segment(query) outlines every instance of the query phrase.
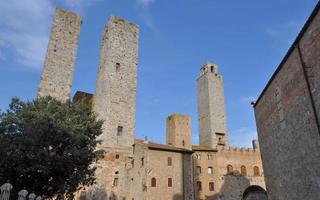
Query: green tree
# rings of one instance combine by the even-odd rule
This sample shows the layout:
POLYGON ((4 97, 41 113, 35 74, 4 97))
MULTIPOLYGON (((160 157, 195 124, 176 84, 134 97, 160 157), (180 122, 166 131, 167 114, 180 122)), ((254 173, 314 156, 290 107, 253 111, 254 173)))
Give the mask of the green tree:
POLYGON ((102 121, 97 120, 89 105, 82 103, 73 103, 69 102, 63 103, 51 97, 45 98, 40 98, 31 102, 23 102, 16 98, 12 99, 9 109, 5 112, 0 114, 0 183, 4 183, 9 179, 14 187, 13 194, 17 194, 18 191, 24 187, 29 191, 45 197, 52 197, 60 193, 65 194, 68 199, 73 199, 73 194, 83 186, 87 186, 93 184, 95 180, 93 163, 102 153, 95 150, 99 142, 97 138, 102 132, 102 121))

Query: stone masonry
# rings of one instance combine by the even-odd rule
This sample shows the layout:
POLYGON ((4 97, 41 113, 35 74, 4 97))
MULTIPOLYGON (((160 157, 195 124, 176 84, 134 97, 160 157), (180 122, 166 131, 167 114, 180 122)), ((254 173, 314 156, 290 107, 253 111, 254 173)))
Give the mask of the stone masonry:
POLYGON ((63 101, 70 99, 70 96, 73 78, 74 68, 76 58, 79 39, 80 33, 80 27, 82 23, 82 18, 78 15, 71 12, 60 9, 56 9, 54 22, 53 23, 48 47, 45 59, 44 67, 42 72, 38 94, 39 97, 47 96, 51 96, 63 101))
POLYGON ((131 23, 116 17, 111 17, 103 33, 100 57, 100 61, 97 81, 96 84, 96 91, 94 95, 93 105, 93 109, 104 122, 104 131, 100 138, 103 142, 101 146, 112 147, 131 148, 134 142, 135 134, 136 91, 137 85, 138 39, 139 30, 137 25, 131 23))
POLYGON ((198 112, 199 127, 200 141, 200 145, 209 146, 207 147, 215 148, 219 145, 228 146, 228 138, 226 120, 226 116, 224 98, 224 93, 222 76, 219 74, 217 65, 209 63, 201 68, 200 72, 200 76, 197 80, 198 112))
POLYGON ((319 200, 320 196, 320 133, 319 126, 320 104, 320 6, 320 2, 315 9, 292 46, 258 99, 254 106, 263 164, 264 165, 267 188, 270 200, 299 200, 303 199, 312 200, 319 200))
MULTIPOLYGON (((254 142, 254 149, 232 148, 228 146, 228 139, 222 77, 219 73, 216 65, 209 63, 201 68, 201 77, 197 80, 198 86, 198 105, 200 129, 200 145, 192 146, 191 122, 190 115, 174 114, 167 118, 167 144, 158 144, 150 141, 136 140, 135 134, 136 95, 137 83, 138 41, 139 29, 137 25, 116 17, 111 17, 103 32, 99 67, 95 94, 90 94, 83 92, 77 92, 74 97, 74 101, 83 101, 92 105, 99 118, 104 121, 102 134, 99 138, 102 142, 97 149, 105 151, 105 157, 92 164, 96 169, 96 183, 92 186, 76 193, 77 199, 86 200, 180 200, 241 200, 247 190, 251 187, 261 188, 252 192, 265 191, 264 180, 258 140, 254 142)), ((75 58, 81 22, 81 17, 67 11, 57 9, 39 90, 39 96, 45 96, 50 95, 62 101, 69 99, 75 58)), ((258 198, 256 193, 247 193, 258 198)))
POLYGON ((96 91, 93 98, 93 109, 97 114, 100 119, 104 120, 103 129, 103 133, 99 138, 103 143, 97 148, 102 149, 106 152, 106 157, 97 163, 98 168, 96 172, 97 179, 97 183, 93 188, 91 195, 92 198, 101 199, 123 199, 130 195, 128 190, 130 182, 129 172, 132 167, 132 160, 133 154, 132 149, 135 138, 135 123, 136 101, 138 49, 138 38, 139 30, 137 25, 116 17, 111 17, 103 32, 101 49, 100 54, 100 60, 96 85, 96 91))
POLYGON ((191 117, 187 115, 175 114, 171 115, 167 118, 167 128, 166 133, 167 137, 166 137, 168 146, 169 145, 173 145, 173 146, 192 150, 191 137, 191 117))

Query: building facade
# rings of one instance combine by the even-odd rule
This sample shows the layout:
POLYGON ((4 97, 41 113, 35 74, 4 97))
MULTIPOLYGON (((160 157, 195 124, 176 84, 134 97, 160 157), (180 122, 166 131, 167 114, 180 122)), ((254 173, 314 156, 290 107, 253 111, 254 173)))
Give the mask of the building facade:
MULTIPOLYGON (((150 141, 135 139, 135 125, 137 78, 138 48, 139 26, 117 17, 111 17, 103 32, 99 67, 96 85, 96 92, 92 94, 78 91, 74 97, 74 101, 84 100, 91 104, 100 119, 104 120, 103 132, 100 137, 102 144, 97 148, 105 151, 105 157, 94 164, 97 168, 96 173, 97 183, 83 191, 79 191, 77 199, 120 200, 196 200, 233 200, 252 199, 258 196, 260 200, 266 199, 263 171, 258 142, 254 142, 254 149, 229 147, 222 77, 216 64, 208 63, 200 68, 200 76, 197 81, 198 99, 198 112, 200 145, 192 145, 191 121, 190 116, 181 114, 173 114, 167 118, 167 127, 166 132, 167 140, 166 144, 158 144, 150 141)), ((44 89, 49 84, 60 84, 56 73, 49 73, 48 79, 39 86, 44 89)), ((65 93, 56 94, 53 90, 46 94, 65 100, 65 93)), ((50 65, 50 59, 47 55, 45 67, 58 70, 56 65, 50 65)), ((48 51, 52 48, 49 43, 48 51)))
POLYGON ((257 126, 266 178, 266 183, 270 200, 286 200, 301 199, 316 200, 320 198, 320 128, 319 124, 320 106, 320 21, 320 2, 315 9, 281 63, 264 90, 254 105, 257 126))

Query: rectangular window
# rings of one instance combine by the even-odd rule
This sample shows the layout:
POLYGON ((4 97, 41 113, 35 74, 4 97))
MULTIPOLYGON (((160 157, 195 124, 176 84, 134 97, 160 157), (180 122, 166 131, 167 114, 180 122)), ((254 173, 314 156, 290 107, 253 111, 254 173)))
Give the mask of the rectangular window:
POLYGON ((168 157, 168 166, 172 166, 172 157, 168 157))
POLYGON ((168 187, 172 187, 172 178, 168 178, 168 187))
POLYGON ((196 168, 196 173, 197 175, 201 174, 201 168, 202 167, 198 166, 196 168))
POLYGON ((209 191, 214 191, 214 184, 215 183, 211 182, 209 184, 209 191))
POLYGON ((116 63, 116 72, 119 72, 120 70, 120 63, 116 63))
POLYGON ((212 167, 208 167, 208 174, 213 174, 213 168, 212 167))
POLYGON ((117 131, 117 136, 122 136, 123 132, 123 127, 122 126, 118 126, 117 131))
POLYGON ((202 183, 199 181, 198 180, 196 184, 197 186, 197 190, 200 191, 202 190, 202 183))

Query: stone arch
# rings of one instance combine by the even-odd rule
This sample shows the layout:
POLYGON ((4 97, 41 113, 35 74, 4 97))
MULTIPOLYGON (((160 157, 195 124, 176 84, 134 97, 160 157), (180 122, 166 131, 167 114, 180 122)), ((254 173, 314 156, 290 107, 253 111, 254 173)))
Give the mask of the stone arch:
POLYGON ((246 189, 243 194, 243 198, 241 199, 246 200, 251 200, 255 199, 260 200, 267 200, 267 193, 265 189, 260 186, 256 185, 252 185, 247 188, 246 189))

